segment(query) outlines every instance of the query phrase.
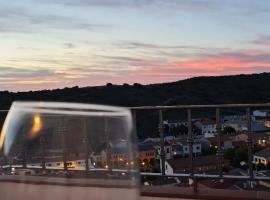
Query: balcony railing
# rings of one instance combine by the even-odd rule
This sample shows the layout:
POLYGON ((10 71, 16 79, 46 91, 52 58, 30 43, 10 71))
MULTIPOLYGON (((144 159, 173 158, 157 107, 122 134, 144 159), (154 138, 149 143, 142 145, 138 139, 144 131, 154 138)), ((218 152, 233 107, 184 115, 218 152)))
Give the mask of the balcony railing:
MULTIPOLYGON (((165 198, 172 197, 177 198, 210 199, 227 199, 231 197, 234 199, 270 199, 270 192, 266 191, 254 191, 252 184, 256 181, 270 181, 270 177, 258 176, 254 175, 253 164, 252 162, 253 138, 251 127, 252 120, 251 115, 251 109, 258 108, 266 108, 270 107, 270 103, 264 103, 262 104, 230 104, 208 105, 186 105, 164 106, 152 106, 130 107, 133 115, 134 122, 136 125, 136 117, 139 111, 154 111, 158 113, 160 144, 161 148, 160 154, 161 164, 161 173, 152 173, 142 172, 141 176, 163 177, 164 178, 174 177, 181 178, 185 177, 193 180, 192 187, 183 188, 179 187, 172 187, 152 186, 142 187, 142 194, 146 200, 151 198, 149 197, 161 197, 165 198), (221 113, 223 109, 227 109, 229 108, 245 109, 247 128, 247 133, 248 137, 247 141, 248 157, 248 174, 239 176, 229 175, 224 174, 222 167, 222 161, 224 152, 221 143, 222 128, 221 117, 221 113), (217 158, 218 174, 200 174, 194 172, 194 158, 191 150, 194 142, 194 134, 192 128, 192 111, 201 109, 211 109, 215 111, 215 119, 217 126, 217 136, 218 140, 217 147, 217 158), (165 144, 164 127, 164 118, 163 113, 170 110, 184 110, 188 124, 188 131, 187 138, 189 149, 189 169, 188 173, 175 173, 171 175, 165 174, 165 161, 166 161, 164 148, 165 144), (214 189, 199 188, 198 182, 205 179, 229 180, 241 180, 246 181, 249 185, 250 191, 231 190, 229 191, 221 189, 217 189, 215 193, 213 193, 214 189)), ((9 110, 0 110, 0 112, 6 112, 9 110)))
POLYGON ((251 128, 251 109, 258 108, 266 108, 270 107, 270 103, 264 103, 262 104, 230 104, 208 105, 186 105, 164 106, 151 106, 133 107, 131 108, 133 115, 135 125, 136 123, 136 116, 138 111, 157 111, 159 118, 159 131, 161 151, 160 150, 161 168, 161 173, 141 173, 142 176, 173 177, 185 177, 193 180, 192 188, 172 188, 165 192, 166 188, 158 189, 158 186, 147 187, 142 190, 144 194, 152 196, 169 197, 175 197, 201 199, 205 198, 208 199, 213 199, 217 198, 222 199, 227 199, 232 196, 235 199, 270 199, 270 192, 264 192, 254 191, 252 184, 256 181, 270 181, 270 177, 258 176, 254 175, 252 159, 253 141, 253 136, 251 128), (187 173, 169 175, 165 173, 165 155, 164 146, 165 142, 164 137, 164 133, 163 112, 171 110, 181 110, 186 112, 186 117, 188 124, 188 128, 187 141, 190 149, 192 149, 194 138, 192 127, 192 111, 199 109, 211 109, 215 111, 215 119, 217 126, 217 136, 218 140, 217 147, 217 154, 216 152, 217 160, 218 172, 216 175, 208 174, 198 174, 194 173, 194 167, 193 162, 194 158, 191 150, 189 152, 189 172, 187 173), (222 128, 221 117, 221 113, 222 109, 229 109, 227 108, 245 109, 247 128, 247 133, 248 137, 247 141, 248 155, 248 174, 239 176, 229 175, 224 175, 222 167, 222 161, 224 152, 221 143, 222 128), (212 179, 223 180, 227 179, 234 180, 245 180, 249 185, 249 189, 252 191, 238 191, 232 190, 228 192, 228 190, 220 190, 213 192, 213 189, 202 189, 198 188, 198 182, 205 179, 212 179))

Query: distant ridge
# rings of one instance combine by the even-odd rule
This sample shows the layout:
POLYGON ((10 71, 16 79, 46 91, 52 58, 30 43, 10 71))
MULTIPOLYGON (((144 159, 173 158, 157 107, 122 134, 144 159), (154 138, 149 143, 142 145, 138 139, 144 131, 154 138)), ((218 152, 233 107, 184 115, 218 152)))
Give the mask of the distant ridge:
POLYGON ((93 87, 85 87, 81 88, 77 87, 49 90, 22 92, 15 93, 6 91, 0 92, 0 109, 8 109, 13 100, 58 101, 96 103, 126 106, 161 105, 188 104, 205 104, 228 103, 257 103, 270 102, 270 73, 262 73, 260 74, 225 76, 209 77, 197 77, 170 83, 153 84, 149 85, 143 85, 136 83, 132 85, 125 84, 121 85, 114 85, 109 83, 105 86, 93 87))

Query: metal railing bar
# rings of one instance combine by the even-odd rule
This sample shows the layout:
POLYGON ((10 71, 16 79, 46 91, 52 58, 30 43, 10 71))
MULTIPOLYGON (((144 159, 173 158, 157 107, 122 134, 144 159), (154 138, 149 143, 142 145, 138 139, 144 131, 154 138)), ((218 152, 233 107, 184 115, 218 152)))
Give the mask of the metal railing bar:
POLYGON ((217 155, 218 165, 218 169, 220 177, 224 176, 223 175, 222 165, 223 157, 223 151, 222 147, 223 148, 221 144, 221 136, 222 132, 221 131, 222 127, 221 129, 220 116, 220 109, 218 108, 216 108, 216 127, 218 139, 218 146, 217 155))
MULTIPOLYGON (((197 173, 191 175, 191 174, 178 173, 167 175, 169 174, 163 175, 161 174, 163 173, 141 173, 140 172, 141 176, 145 176, 162 177, 188 177, 193 178, 193 177, 197 178, 210 179, 220 179, 220 175, 218 174, 213 175, 207 174, 195 174, 197 173)), ((250 176, 234 175, 224 175, 223 174, 222 179, 233 179, 246 180, 250 180, 250 176)), ((270 180, 270 177, 256 176, 254 176, 253 180, 270 180)))
MULTIPOLYGON (((246 107, 270 107, 270 103, 259 103, 255 104, 213 104, 209 105, 205 104, 197 105, 182 105, 164 106, 147 106, 129 107, 125 107, 134 110, 149 110, 172 109, 191 109, 198 108, 196 109, 205 108, 228 108, 241 107, 245 108, 246 107)), ((8 109, 2 109, 0 112, 7 112, 10 110, 8 109)))
POLYGON ((164 106, 148 106, 130 107, 126 107, 133 110, 149 110, 172 109, 192 109, 209 108, 233 108, 240 107, 238 108, 253 107, 270 107, 270 103, 259 103, 255 104, 221 104, 203 105, 182 105, 164 106))
POLYGON ((160 150, 161 166, 161 171, 164 176, 165 174, 165 152, 164 148, 165 144, 164 137, 164 131, 163 116, 162 110, 159 110, 159 126, 160 142, 160 150))
MULTIPOLYGON (((251 121, 251 117, 250 108, 246 108, 247 127, 248 131, 248 137, 247 141, 248 149, 248 161, 249 171, 248 171, 250 179, 252 180, 254 178, 253 169, 252 156, 253 158, 252 151, 252 138, 251 121)), ((251 182, 250 185, 251 187, 251 182)))
POLYGON ((188 126, 188 138, 189 154, 190 169, 190 173, 192 176, 193 172, 193 141, 192 128, 192 124, 191 109, 189 109, 187 110, 188 126))

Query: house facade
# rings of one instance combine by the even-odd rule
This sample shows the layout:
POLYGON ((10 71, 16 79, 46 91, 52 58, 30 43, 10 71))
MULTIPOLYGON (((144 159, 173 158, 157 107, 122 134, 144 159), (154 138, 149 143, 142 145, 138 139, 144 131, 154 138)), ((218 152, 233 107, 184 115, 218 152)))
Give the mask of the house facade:
POLYGON ((216 121, 212 120, 204 120, 206 121, 202 121, 201 130, 202 135, 206 138, 213 137, 217 134, 217 125, 216 121))
POLYGON ((269 165, 268 164, 270 161, 270 148, 265 148, 267 149, 264 149, 258 152, 253 155, 253 162, 254 164, 258 164, 260 163, 265 165, 269 165))

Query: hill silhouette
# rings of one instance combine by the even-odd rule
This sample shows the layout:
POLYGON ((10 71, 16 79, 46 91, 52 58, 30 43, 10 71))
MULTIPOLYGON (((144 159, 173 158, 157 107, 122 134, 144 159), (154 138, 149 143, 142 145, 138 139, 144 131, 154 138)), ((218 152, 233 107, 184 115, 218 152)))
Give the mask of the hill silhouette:
MULTIPOLYGON (((23 92, 12 92, 4 91, 0 92, 0 109, 8 109, 13 101, 17 100, 30 101, 58 101, 73 102, 92 103, 113 105, 122 106, 127 106, 164 105, 189 104, 214 104, 245 103, 261 103, 270 102, 270 73, 263 73, 259 74, 226 76, 210 77, 197 77, 170 83, 143 85, 136 83, 132 85, 126 84, 120 85, 116 85, 109 83, 105 86, 93 87, 87 87, 79 88, 78 86, 70 88, 23 92)), ((157 127, 156 120, 150 120, 153 124, 149 131, 157 127)), ((149 129, 142 131, 142 135, 147 133, 149 129)), ((153 112, 151 116, 156 116, 153 112)))

